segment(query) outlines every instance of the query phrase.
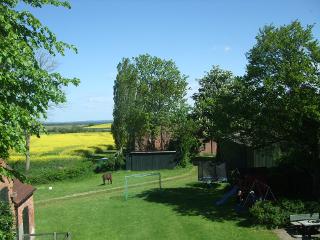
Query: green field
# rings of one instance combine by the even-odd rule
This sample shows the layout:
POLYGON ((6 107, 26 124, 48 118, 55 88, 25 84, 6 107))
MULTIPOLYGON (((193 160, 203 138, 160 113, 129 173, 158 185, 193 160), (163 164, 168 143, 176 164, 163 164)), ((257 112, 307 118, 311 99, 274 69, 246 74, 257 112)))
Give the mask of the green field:
POLYGON ((60 232, 71 231, 74 240, 102 239, 196 239, 259 239, 264 240, 278 239, 271 231, 252 227, 245 218, 238 216, 233 209, 234 205, 232 201, 225 206, 216 207, 213 202, 224 193, 224 185, 217 185, 210 189, 196 182, 196 169, 182 169, 161 171, 164 178, 162 191, 147 184, 130 190, 136 194, 127 201, 123 199, 123 189, 119 187, 123 186, 123 177, 129 172, 121 171, 114 174, 114 184, 101 186, 100 175, 76 181, 63 182, 53 185, 52 191, 48 190, 50 184, 38 186, 38 190, 35 194, 36 224, 37 233, 56 231, 60 232), (87 191, 92 191, 84 195, 73 195, 78 192, 83 193, 87 191), (111 190, 118 187, 121 189, 111 190))

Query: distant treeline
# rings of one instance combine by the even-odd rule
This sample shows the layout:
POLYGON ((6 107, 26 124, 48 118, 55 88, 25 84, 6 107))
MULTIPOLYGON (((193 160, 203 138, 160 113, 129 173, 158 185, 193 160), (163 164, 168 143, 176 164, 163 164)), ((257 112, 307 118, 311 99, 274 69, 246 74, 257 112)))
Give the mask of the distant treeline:
POLYGON ((42 124, 45 126, 61 126, 66 125, 71 126, 75 125, 90 126, 98 124, 108 123, 112 123, 114 121, 110 120, 91 120, 87 121, 83 121, 65 122, 47 122, 42 124))
POLYGON ((111 131, 110 128, 87 128, 83 126, 75 125, 70 125, 66 126, 46 126, 46 129, 48 133, 71 133, 88 132, 109 132, 111 131))

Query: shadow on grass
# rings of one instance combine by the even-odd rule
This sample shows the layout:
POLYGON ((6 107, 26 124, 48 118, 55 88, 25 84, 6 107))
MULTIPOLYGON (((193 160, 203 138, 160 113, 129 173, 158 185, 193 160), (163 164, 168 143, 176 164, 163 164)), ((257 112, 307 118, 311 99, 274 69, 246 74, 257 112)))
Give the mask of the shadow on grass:
MULTIPOLYGON (((113 153, 114 155, 114 152, 107 152, 111 150, 106 150, 108 145, 103 145, 99 146, 95 146, 87 147, 90 149, 79 149, 72 151, 76 154, 74 155, 79 155, 83 156, 88 160, 93 161, 97 160, 97 158, 112 156, 113 153)), ((112 151, 114 151, 113 149, 112 151)))
POLYGON ((137 195, 137 197, 141 198, 146 201, 155 203, 164 204, 170 207, 179 214, 185 216, 202 216, 209 220, 218 222, 229 221, 237 221, 238 226, 247 227, 253 226, 247 219, 246 214, 247 213, 239 214, 235 211, 235 204, 236 206, 235 198, 230 199, 226 204, 216 207, 215 202, 221 198, 226 191, 220 184, 214 184, 209 188, 205 185, 207 184, 196 183, 192 184, 188 184, 187 187, 157 189, 158 190, 149 190, 137 195))
POLYGON ((92 154, 93 152, 89 150, 79 149, 73 151, 76 155, 80 155, 85 157, 89 159, 93 158, 92 154))

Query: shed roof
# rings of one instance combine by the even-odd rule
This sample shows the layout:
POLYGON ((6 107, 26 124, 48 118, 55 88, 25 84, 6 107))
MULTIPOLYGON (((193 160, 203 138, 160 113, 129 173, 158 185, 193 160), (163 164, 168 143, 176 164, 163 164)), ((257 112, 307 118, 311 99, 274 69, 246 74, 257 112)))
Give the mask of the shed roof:
POLYGON ((32 186, 31 185, 22 183, 20 180, 16 179, 14 179, 13 182, 13 192, 15 193, 12 200, 13 200, 14 204, 19 206, 20 205, 23 203, 33 195, 33 192, 37 189, 32 186))
POLYGON ((130 154, 138 154, 145 155, 160 154, 174 154, 177 152, 175 151, 132 151, 134 152, 130 152, 130 154))

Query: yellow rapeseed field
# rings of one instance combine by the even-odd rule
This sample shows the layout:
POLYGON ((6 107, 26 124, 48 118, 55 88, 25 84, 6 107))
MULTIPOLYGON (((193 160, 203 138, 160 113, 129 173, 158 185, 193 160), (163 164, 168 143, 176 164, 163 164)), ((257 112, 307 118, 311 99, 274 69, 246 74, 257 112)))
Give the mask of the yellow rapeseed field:
MULTIPOLYGON (((40 139, 35 136, 31 137, 30 151, 31 155, 31 160, 36 161, 47 161, 59 159, 59 160, 78 159, 83 159, 85 153, 94 153, 97 148, 104 150, 106 149, 108 145, 114 145, 113 135, 109 132, 86 132, 84 133, 75 133, 57 134, 41 135, 40 139)), ((10 159, 13 161, 24 160, 24 156, 22 154, 12 153, 10 159)))
POLYGON ((112 124, 110 123, 106 123, 102 124, 99 124, 87 127, 84 128, 88 128, 99 129, 101 128, 106 129, 106 128, 110 129, 112 124))

